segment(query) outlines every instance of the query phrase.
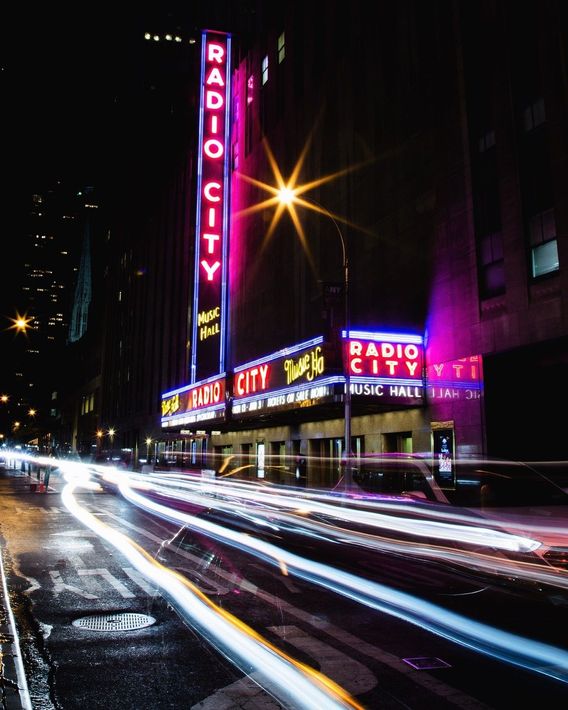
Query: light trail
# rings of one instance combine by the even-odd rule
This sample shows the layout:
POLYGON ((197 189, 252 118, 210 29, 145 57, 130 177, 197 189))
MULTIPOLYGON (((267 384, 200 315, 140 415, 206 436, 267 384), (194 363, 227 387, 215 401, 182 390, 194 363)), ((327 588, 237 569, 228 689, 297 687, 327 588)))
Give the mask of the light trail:
POLYGON ((297 661, 280 650, 236 617, 213 603, 194 585, 181 575, 165 567, 151 557, 146 551, 125 535, 105 524, 79 505, 73 495, 76 487, 82 485, 81 481, 73 480, 73 474, 66 473, 67 482, 61 494, 63 503, 78 520, 117 549, 144 576, 160 588, 193 627, 244 673, 264 680, 262 687, 286 706, 311 710, 350 708, 364 709, 347 692, 330 679, 307 665, 297 661))
MULTIPOLYGON (((134 491, 131 486, 139 487, 150 493, 197 505, 202 509, 208 506, 239 513, 244 509, 253 523, 264 522, 263 516, 300 523, 311 534, 329 536, 329 528, 335 542, 356 541, 372 548, 385 544, 385 539, 365 533, 358 533, 303 518, 306 511, 344 519, 346 506, 338 504, 336 495, 329 506, 322 502, 321 491, 312 496, 303 491, 297 494, 286 488, 286 496, 242 482, 227 482, 211 484, 208 479, 173 476, 137 475, 100 466, 107 480, 113 481, 127 500, 169 521, 184 525, 269 562, 290 573, 368 606, 409 622, 466 647, 525 669, 568 682, 568 651, 486 625, 451 612, 414 596, 320 563, 311 561, 266 542, 160 504, 134 491), (256 504, 251 513, 251 500, 256 504)), ((526 578, 545 578, 547 583, 566 588, 567 575, 562 571, 541 577, 535 564, 513 562, 502 568, 504 574, 521 573, 526 578)), ((465 565, 470 558, 485 569, 497 565, 497 560, 488 556, 453 550, 453 559, 465 565)), ((448 548, 422 545, 410 547, 399 541, 388 540, 389 545, 397 544, 431 558, 448 555, 448 548)), ((356 510, 355 517, 350 510, 346 517, 351 522, 360 523, 359 512, 367 524, 369 510, 356 510)), ((405 504, 405 513, 417 513, 421 518, 409 522, 424 522, 425 511, 405 504)), ((384 520, 381 527, 388 527, 388 521, 384 520)), ((382 516, 389 519, 397 516, 382 516)))
POLYGON ((266 542, 159 504, 135 492, 124 480, 120 485, 120 491, 126 499, 139 507, 164 519, 184 525, 278 566, 284 565, 288 572, 370 607, 406 621, 473 650, 525 669, 568 682, 568 651, 480 623, 444 609, 417 597, 320 563, 311 561, 266 542))

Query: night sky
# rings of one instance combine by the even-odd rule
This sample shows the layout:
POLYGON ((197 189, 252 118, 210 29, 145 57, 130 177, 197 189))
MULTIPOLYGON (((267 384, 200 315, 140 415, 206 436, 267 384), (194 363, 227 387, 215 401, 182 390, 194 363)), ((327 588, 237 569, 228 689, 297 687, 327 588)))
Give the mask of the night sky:
POLYGON ((88 14, 98 5, 76 5, 74 10, 51 3, 34 7, 27 19, 16 15, 10 23, 12 30, 2 68, 4 115, 8 125, 4 129, 8 160, 14 187, 37 185, 56 176, 84 176, 87 180, 90 174, 98 171, 103 157, 101 150, 107 143, 110 127, 109 120, 121 68, 119 61, 121 32, 126 53, 128 36, 124 32, 123 19, 112 24, 107 16, 88 14))
MULTIPOLYGON (((232 19, 224 20, 226 14, 248 12, 246 0, 236 3, 231 0, 180 2, 174 0, 146 6, 120 3, 47 3, 32 5, 18 4, 3 10, 3 34, 1 62, 3 137, 2 157, 3 183, 3 263, 18 259, 18 245, 25 234, 25 221, 32 193, 45 191, 58 180, 78 186, 95 185, 101 195, 117 173, 122 160, 125 165, 144 151, 153 149, 157 155, 162 149, 154 123, 145 131, 144 122, 151 121, 144 109, 133 113, 142 92, 142 83, 147 80, 144 56, 150 48, 143 38, 146 31, 181 33, 184 37, 183 52, 190 52, 187 38, 209 24, 230 27, 232 19)), ((5 314, 5 299, 11 300, 10 269, 0 282, 0 313, 5 314)))

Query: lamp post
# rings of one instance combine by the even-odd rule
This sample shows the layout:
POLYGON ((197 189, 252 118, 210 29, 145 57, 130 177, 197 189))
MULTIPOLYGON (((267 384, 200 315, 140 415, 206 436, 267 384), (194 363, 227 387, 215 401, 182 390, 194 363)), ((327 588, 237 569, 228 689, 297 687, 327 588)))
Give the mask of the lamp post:
MULTIPOLYGON (((322 205, 311 197, 301 196, 296 196, 295 191, 287 187, 283 187, 278 192, 278 198, 280 202, 286 205, 310 203, 317 207, 319 212, 329 218, 333 224, 339 237, 342 251, 342 261, 344 297, 344 327, 347 339, 349 339, 350 326, 349 305, 349 258, 345 238, 334 216, 322 205)), ((342 358, 345 382, 344 403, 344 446, 343 457, 345 461, 344 482, 346 488, 350 488, 350 466, 348 460, 352 453, 351 448, 351 397, 349 363, 348 354, 341 338, 342 358)))

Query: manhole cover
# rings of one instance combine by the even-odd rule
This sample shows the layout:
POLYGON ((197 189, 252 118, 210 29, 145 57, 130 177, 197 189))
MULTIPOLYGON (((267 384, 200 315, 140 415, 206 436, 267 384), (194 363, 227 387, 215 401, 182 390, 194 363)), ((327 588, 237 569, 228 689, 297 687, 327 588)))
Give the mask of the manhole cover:
POLYGON ((102 614, 83 617, 73 621, 73 625, 83 629, 95 631, 127 631, 144 628, 154 624, 156 620, 152 617, 147 615, 136 613, 121 613, 117 614, 102 614))

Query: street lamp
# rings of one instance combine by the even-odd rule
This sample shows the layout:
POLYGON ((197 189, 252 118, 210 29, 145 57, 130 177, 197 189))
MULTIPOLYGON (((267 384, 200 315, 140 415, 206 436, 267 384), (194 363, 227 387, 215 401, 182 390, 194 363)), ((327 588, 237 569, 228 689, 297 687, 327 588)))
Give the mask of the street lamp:
POLYGON ((108 433, 110 441, 111 451, 113 447, 114 437, 116 432, 114 428, 109 428, 108 433))
POLYGON ((147 463, 150 463, 150 449, 152 442, 152 438, 150 437, 146 437, 145 441, 147 448, 147 463))
MULTIPOLYGON (((349 305, 349 266, 348 253, 344 236, 334 216, 322 205, 311 197, 306 197, 303 193, 300 198, 293 189, 285 186, 278 190, 277 196, 280 203, 289 206, 296 204, 310 203, 318 208, 318 212, 328 217, 334 225, 340 240, 342 251, 342 265, 344 281, 344 326, 347 339, 349 339, 350 328, 349 305)), ((349 360, 347 352, 340 337, 342 345, 342 358, 345 382, 344 405, 344 450, 343 454, 345 461, 345 486, 349 487, 348 473, 350 469, 348 460, 351 455, 351 396, 350 383, 349 360)))

